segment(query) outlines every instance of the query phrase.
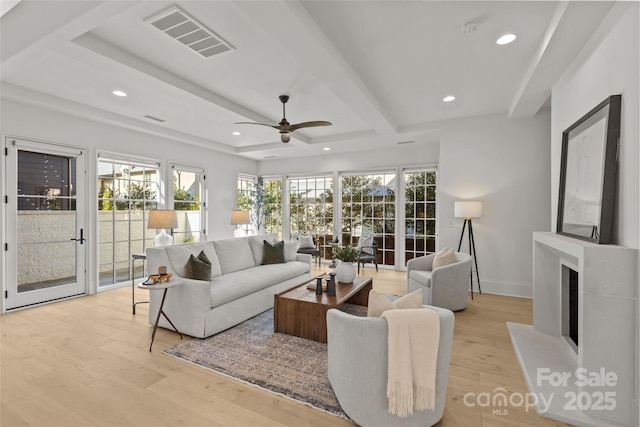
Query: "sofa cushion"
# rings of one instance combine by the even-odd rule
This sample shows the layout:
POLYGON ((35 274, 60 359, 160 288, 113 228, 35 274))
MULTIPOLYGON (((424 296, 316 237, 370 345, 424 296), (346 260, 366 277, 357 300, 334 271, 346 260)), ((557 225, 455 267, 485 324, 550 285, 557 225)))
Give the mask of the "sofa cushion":
POLYGON ((409 278, 414 280, 427 287, 430 287, 431 281, 431 271, 417 270, 411 270, 409 274, 409 278))
POLYGON ((246 237, 242 238, 237 238, 218 240, 213 242, 219 261, 221 269, 223 275, 237 271, 253 267, 256 265, 249 243, 249 239, 246 237))
POLYGON ((268 236, 260 235, 257 236, 250 236, 247 238, 253 255, 254 265, 257 266, 262 264, 263 258, 263 245, 265 240, 273 242, 266 237, 268 236))
POLYGON ((208 282, 211 278, 211 262, 207 257, 204 251, 201 251, 197 257, 191 254, 185 266, 185 277, 190 279, 207 281, 208 282))
POLYGON ((218 306, 245 296, 276 284, 306 273, 310 271, 310 265, 307 263, 296 261, 280 264, 276 264, 264 265, 250 268, 217 277, 211 281, 211 309, 218 306))
POLYGON ((383 311, 398 309, 415 309, 422 308, 423 299, 422 298, 422 289, 419 289, 400 298, 394 301, 389 300, 385 295, 372 289, 369 293, 368 306, 368 310, 367 317, 379 317, 385 312, 383 311))
POLYGON ((177 245, 166 246, 165 250, 170 261, 173 271, 179 276, 186 277, 185 265, 191 255, 197 256, 202 250, 211 263, 211 278, 219 276, 223 273, 222 272, 220 264, 213 242, 201 242, 197 243, 193 243, 177 245))
POLYGON ((262 265, 274 264, 285 263, 284 244, 284 240, 273 244, 264 239, 263 244, 263 254, 262 265))

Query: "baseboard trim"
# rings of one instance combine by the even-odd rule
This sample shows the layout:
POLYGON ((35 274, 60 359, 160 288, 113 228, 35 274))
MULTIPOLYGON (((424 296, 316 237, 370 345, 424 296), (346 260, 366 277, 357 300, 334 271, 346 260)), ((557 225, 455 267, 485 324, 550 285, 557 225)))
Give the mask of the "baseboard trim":
MULTIPOLYGON (((533 289, 532 284, 527 284, 511 282, 504 282, 485 280, 481 279, 481 285, 483 293, 526 298, 533 298, 533 289)), ((478 287, 476 281, 474 280, 473 288, 474 292, 478 292, 478 287)))

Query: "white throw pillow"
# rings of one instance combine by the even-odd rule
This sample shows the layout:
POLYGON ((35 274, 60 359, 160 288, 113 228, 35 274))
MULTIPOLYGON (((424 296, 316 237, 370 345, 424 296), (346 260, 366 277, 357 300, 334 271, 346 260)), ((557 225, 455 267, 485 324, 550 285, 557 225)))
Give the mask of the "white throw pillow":
POLYGON ((292 261, 296 261, 297 257, 298 242, 296 241, 285 241, 284 243, 284 247, 285 261, 288 262, 292 261))
POLYGON ((315 249, 315 245, 313 240, 313 236, 307 235, 300 235, 299 238, 300 245, 299 246, 300 249, 315 249))
POLYGON ((435 270, 437 268, 452 264, 459 262, 458 261, 454 252, 452 249, 447 250, 446 248, 439 252, 438 252, 434 258, 432 266, 432 270, 435 270))
POLYGON ((357 245, 357 249, 369 254, 374 254, 374 249, 372 248, 374 239, 372 235, 362 235, 359 239, 357 245))
POLYGON ((369 294, 367 317, 380 317, 384 311, 396 309, 411 309, 422 308, 422 289, 419 289, 394 301, 389 300, 385 295, 372 289, 369 294))

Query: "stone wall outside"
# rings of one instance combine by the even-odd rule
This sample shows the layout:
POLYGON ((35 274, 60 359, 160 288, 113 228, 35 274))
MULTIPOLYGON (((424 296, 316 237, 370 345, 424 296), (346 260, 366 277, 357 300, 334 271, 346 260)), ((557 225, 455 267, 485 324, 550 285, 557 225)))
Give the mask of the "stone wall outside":
MULTIPOLYGON (((18 251, 18 284, 34 283, 71 277, 75 277, 75 252, 77 243, 69 239, 76 238, 75 211, 58 211, 28 210, 18 212, 17 219, 18 251), (56 243, 42 244, 43 241, 56 243)), ((133 241, 131 247, 132 253, 144 253, 143 241, 146 237, 146 246, 153 246, 152 240, 157 231, 145 229, 142 220, 143 211, 99 211, 98 216, 98 234, 99 242, 110 242, 98 245, 100 272, 111 271, 111 262, 130 262, 129 241, 133 241), (111 242, 116 242, 115 252, 111 242)), ((179 230, 190 230, 188 217, 196 213, 184 211, 178 214, 179 230)), ((87 239, 88 234, 85 228, 84 238, 87 239)))

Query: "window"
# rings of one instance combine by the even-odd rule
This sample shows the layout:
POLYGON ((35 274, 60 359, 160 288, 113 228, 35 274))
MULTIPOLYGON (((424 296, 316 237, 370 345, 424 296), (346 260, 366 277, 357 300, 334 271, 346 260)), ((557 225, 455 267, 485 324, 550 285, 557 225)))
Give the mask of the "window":
MULTIPOLYGON (((252 208, 252 193, 254 185, 254 177, 247 175, 239 174, 237 184, 238 184, 237 207, 239 210, 243 210, 251 212, 252 208)), ((244 231, 243 235, 248 235, 252 230, 252 224, 243 224, 237 227, 244 231)))
MULTIPOLYGON (((147 247, 153 246, 154 230, 146 230, 149 210, 157 208, 159 189, 158 183, 159 173, 159 165, 124 160, 111 160, 107 158, 99 158, 97 183, 98 193, 98 225, 99 287, 131 280, 130 261, 133 253, 143 253, 147 247)), ((140 278, 143 274, 141 265, 135 276, 140 278)))
POLYGON ((20 173, 18 180, 18 211, 38 210, 63 211, 75 210, 75 175, 76 159, 63 156, 19 150, 18 155, 18 166, 20 173))
POLYGON ((317 243, 322 250, 321 256, 330 259, 329 242, 333 240, 333 178, 329 176, 318 176, 314 177, 288 178, 290 202, 289 206, 290 212, 290 230, 291 236, 298 234, 312 234, 316 239, 317 243), (327 252, 323 253, 326 248, 327 252))
POLYGON ((283 238, 283 191, 282 180, 279 178, 264 178, 263 183, 265 191, 265 233, 276 234, 279 241, 283 238))
POLYGON ((437 175, 435 170, 404 171, 405 195, 405 263, 412 258, 435 252, 436 222, 436 183, 437 175))
POLYGON ((173 208, 177 211, 178 221, 178 228, 173 230, 174 244, 197 242, 201 241, 205 233, 205 226, 204 228, 206 202, 204 199, 204 182, 205 178, 204 171, 202 170, 172 165, 173 181, 173 208))
POLYGON ((395 207, 396 175, 394 171, 378 173, 363 174, 341 174, 342 228, 342 244, 356 246, 359 239, 363 232, 373 232, 378 248, 378 264, 395 265, 395 207))

